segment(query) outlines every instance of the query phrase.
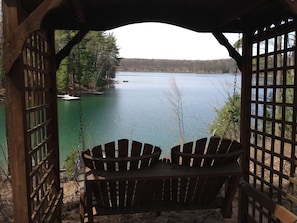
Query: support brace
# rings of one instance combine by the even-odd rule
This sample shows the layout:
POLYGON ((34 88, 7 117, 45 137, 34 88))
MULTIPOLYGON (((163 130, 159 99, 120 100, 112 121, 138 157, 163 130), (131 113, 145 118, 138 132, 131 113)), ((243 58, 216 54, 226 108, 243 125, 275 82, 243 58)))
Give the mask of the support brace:
POLYGON ((242 72, 242 57, 236 50, 229 42, 227 38, 224 36, 222 32, 214 31, 213 32, 214 37, 218 40, 218 41, 221 45, 225 46, 228 51, 230 56, 236 61, 238 67, 242 72))
POLYGON ((22 23, 12 32, 4 42, 4 69, 5 73, 8 73, 15 62, 21 53, 25 42, 29 35, 35 31, 39 30, 43 19, 49 11, 60 6, 60 4, 65 0, 44 0, 22 23))
POLYGON ((81 41, 88 32, 90 30, 86 29, 81 29, 67 44, 67 45, 56 54, 56 68, 58 69, 61 62, 66 56, 68 56, 71 51, 72 48, 81 41))

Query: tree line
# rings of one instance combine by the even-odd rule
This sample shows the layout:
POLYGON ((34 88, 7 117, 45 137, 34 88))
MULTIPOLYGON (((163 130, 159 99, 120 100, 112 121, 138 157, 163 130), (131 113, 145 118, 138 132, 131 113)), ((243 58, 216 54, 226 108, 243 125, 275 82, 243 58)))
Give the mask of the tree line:
POLYGON ((119 66, 116 70, 123 71, 131 71, 154 72, 177 72, 184 73, 182 72, 189 73, 233 73, 237 72, 237 67, 235 61, 232 59, 207 60, 176 60, 154 59, 127 59, 123 58, 120 62, 119 66))
MULTIPOLYGON (((73 92, 80 90, 93 90, 95 91, 102 87, 105 83, 110 81, 110 79, 115 77, 115 73, 120 61, 119 54, 119 49, 116 44, 116 39, 112 34, 108 34, 104 32, 89 31, 80 43, 73 47, 69 55, 64 59, 62 61, 57 72, 57 82, 58 92, 62 93, 73 92)), ((55 31, 55 47, 57 52, 61 50, 76 34, 76 31, 63 30, 55 31)))

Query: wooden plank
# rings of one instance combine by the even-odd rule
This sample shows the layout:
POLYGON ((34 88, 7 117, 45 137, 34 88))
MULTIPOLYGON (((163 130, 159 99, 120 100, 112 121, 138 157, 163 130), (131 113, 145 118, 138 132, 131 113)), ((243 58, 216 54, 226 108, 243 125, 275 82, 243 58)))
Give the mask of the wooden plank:
MULTIPOLYGON (((192 153, 193 143, 194 142, 190 142, 186 143, 182 146, 183 150, 183 153, 192 153)), ((190 161, 192 160, 188 157, 183 157, 182 160, 182 165, 185 166, 190 166, 190 161)))
MULTIPOLYGON (((90 185, 90 190, 91 190, 96 201, 99 206, 104 206, 104 204, 108 202, 108 197, 103 195, 106 195, 107 187, 106 183, 95 183, 90 185)), ((103 157, 102 150, 102 146, 100 145, 92 148, 92 152, 91 153, 94 157, 101 158, 103 157)), ((99 162, 93 162, 92 165, 94 170, 98 170, 100 171, 104 170, 104 166, 103 163, 99 162)), ((87 162, 88 163, 87 159, 83 159, 85 160, 85 166, 87 162)))
POLYGON ((82 1, 78 0, 71 0, 74 8, 76 12, 76 15, 78 19, 78 22, 81 24, 85 24, 86 22, 86 12, 83 6, 82 5, 82 1))
MULTIPOLYGON (((28 171, 26 167, 25 156, 26 158, 24 128, 25 123, 24 100, 24 87, 23 85, 24 81, 22 73, 23 73, 23 67, 22 58, 16 58, 16 62, 8 72, 6 72, 6 97, 7 139, 8 155, 9 163, 18 164, 16 165, 9 165, 9 173, 11 174, 13 198, 13 216, 15 222, 30 222, 30 207, 27 193, 30 187, 27 180, 28 171)), ((7 41, 9 34, 18 26, 20 17, 19 14, 19 1, 15 0, 9 1, 2 1, 3 27, 4 42, 7 41)), ((5 45, 3 45, 4 49, 5 45)))
MULTIPOLYGON (((127 207, 132 207, 133 205, 133 201, 137 185, 136 182, 135 178, 134 180, 130 180, 128 181, 127 190, 127 207)), ((142 144, 142 143, 136 141, 132 141, 131 150, 131 157, 139 157, 141 152, 142 144)), ((140 160, 135 160, 137 161, 131 161, 130 164, 130 170, 134 170, 138 169, 139 161, 140 160)))
MULTIPOLYGON (((94 147, 92 150, 92 155, 95 157, 99 158, 103 158, 102 150, 102 146, 101 145, 94 147)), ((95 169, 98 170, 104 170, 104 164, 100 162, 96 162, 93 164, 95 169)))
POLYGON ((174 147, 171 149, 171 157, 172 163, 177 164, 179 164, 179 156, 176 154, 172 152, 175 150, 181 151, 180 150, 180 145, 178 145, 174 147))
MULTIPOLYGON (((188 186, 190 179, 191 178, 182 178, 181 180, 180 178, 179 197, 179 202, 181 203, 185 203, 188 199, 187 194, 188 196, 188 186)), ((183 153, 186 153, 191 154, 192 152, 193 146, 193 142, 187 142, 189 143, 185 143, 182 147, 183 147, 183 153)), ((191 162, 191 158, 187 157, 183 157, 181 162, 183 166, 187 166, 190 167, 191 162)))
MULTIPOLYGON (((188 192, 187 197, 185 202, 188 204, 192 202, 193 202, 194 198, 195 190, 196 192, 197 183, 199 182, 199 178, 195 177, 189 179, 188 192)), ((196 141, 195 145, 194 154, 203 154, 206 147, 207 138, 206 137, 196 141)), ((193 157, 193 161, 191 165, 193 167, 199 167, 201 166, 202 158, 196 158, 198 157, 194 158, 193 157)))
MULTIPOLYGON (((198 180, 194 197, 194 201, 196 202, 198 201, 205 200, 207 196, 205 188, 209 185, 205 184, 207 183, 207 177, 200 177, 198 180)), ((220 140, 220 138, 216 137, 211 137, 207 148, 205 152, 207 154, 212 154, 216 153, 220 140)), ((213 159, 205 158, 203 161, 202 166, 203 168, 212 166, 213 159)))
MULTIPOLYGON (((217 137, 211 137, 209 142, 208 145, 206 152, 206 154, 215 154, 218 148, 218 146, 220 142, 221 139, 217 137)), ((209 159, 210 158, 205 158, 204 162, 203 163, 204 168, 206 166, 212 166, 212 163, 214 159, 213 158, 209 159)))
POLYGON ((155 146, 154 149, 153 153, 158 153, 158 156, 156 156, 151 159, 151 163, 150 166, 152 166, 158 163, 159 161, 160 156, 161 152, 161 151, 160 147, 155 146))
MULTIPOLYGON (((104 149, 106 157, 107 158, 115 158, 115 142, 109 142, 111 143, 106 143, 104 149)), ((114 161, 107 161, 109 160, 106 161, 107 169, 105 170, 110 171, 114 171, 116 170, 116 166, 114 161)))
POLYGON ((172 179, 171 180, 172 184, 171 185, 171 201, 178 202, 178 198, 179 184, 180 178, 174 178, 172 179))
MULTIPOLYGON (((207 138, 204 138, 200 139, 196 141, 195 150, 195 154, 203 154, 206 146, 207 138)), ((202 158, 194 158, 193 163, 193 167, 200 167, 201 165, 202 158)))
MULTIPOLYGON (((118 157, 120 158, 124 157, 128 157, 128 148, 129 144, 128 146, 129 141, 127 139, 123 139, 118 141, 118 157)), ((119 171, 124 171, 128 170, 127 163, 128 162, 124 160, 120 160, 122 161, 119 161, 119 171)))
POLYGON ((151 179, 165 179, 187 177, 195 177, 218 176, 216 177, 223 176, 238 175, 242 175, 242 170, 240 166, 237 162, 224 165, 224 169, 220 166, 216 166, 200 168, 191 168, 180 166, 176 166, 171 164, 159 162, 152 168, 145 168, 140 171, 114 172, 99 171, 91 170, 86 173, 86 181, 90 182, 93 181, 102 181, 125 180, 130 180, 135 179, 139 180, 146 179, 144 180, 151 179))
MULTIPOLYGON (((151 154, 153 150, 153 146, 150 144, 144 144, 143 152, 142 156, 143 155, 151 154)), ((146 158, 141 161, 141 165, 140 168, 146 167, 149 166, 150 162, 149 163, 150 159, 148 158, 146 158)))
MULTIPOLYGON (((131 156, 132 157, 138 157, 140 156, 142 147, 142 143, 136 141, 132 141, 131 156)), ((130 170, 140 169, 139 168, 139 164, 140 164, 139 160, 137 161, 131 161, 130 170)))
MULTIPOLYGON (((111 208, 116 208, 117 206, 117 193, 115 193, 117 190, 117 186, 116 186, 118 181, 113 181, 115 182, 108 182, 107 187, 107 191, 110 197, 110 200, 109 200, 111 208)), ((106 143, 104 147, 105 151, 106 158, 115 158, 116 147, 115 146, 115 142, 113 141, 114 142, 106 143)), ((106 161, 107 169, 106 173, 107 172, 111 171, 112 172, 116 170, 116 162, 112 161, 106 161)))
MULTIPOLYGON (((226 177, 210 177, 206 179, 205 184, 208 188, 209 189, 205 191, 203 201, 201 202, 205 202, 208 200, 214 200, 221 189, 226 179, 226 177)), ((232 142, 231 140, 227 139, 222 139, 219 145, 218 146, 217 153, 220 154, 225 154, 227 153, 232 142)), ((220 164, 227 158, 216 158, 213 162, 213 166, 220 166, 220 164)))
POLYGON ((274 215, 280 220, 282 221, 280 222, 286 223, 297 222, 297 216, 286 208, 285 207, 278 204, 277 204, 275 208, 274 215))
POLYGON ((297 14, 297 2, 293 0, 278 0, 281 4, 288 8, 289 10, 295 14, 297 14))
MULTIPOLYGON (((88 159, 84 159, 84 161, 85 167, 87 167, 93 170, 95 168, 93 162, 92 161, 88 159)), ((84 158, 84 155, 90 155, 91 157, 91 152, 89 149, 82 152, 82 157, 84 158)))
MULTIPOLYGON (((122 208, 126 206, 126 196, 127 192, 126 189, 127 181, 119 181, 119 207, 122 208)), ((128 156, 128 146, 129 140, 125 139, 123 139, 118 141, 118 150, 119 158, 128 156)), ((124 161, 119 161, 119 171, 126 171, 128 170, 127 161, 123 160, 124 161)))

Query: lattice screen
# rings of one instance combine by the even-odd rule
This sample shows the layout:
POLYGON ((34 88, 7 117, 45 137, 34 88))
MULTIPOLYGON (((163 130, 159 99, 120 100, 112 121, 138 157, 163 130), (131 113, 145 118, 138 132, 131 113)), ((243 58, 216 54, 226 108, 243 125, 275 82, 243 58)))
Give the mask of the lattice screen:
MULTIPOLYGON (((252 42, 252 70, 251 89, 250 135, 249 182, 251 185, 267 195, 279 204, 284 206, 296 214, 297 212, 294 202, 296 199, 296 189, 293 189, 295 176, 296 154, 297 145, 296 138, 297 94, 296 50, 296 23, 292 20, 288 20, 275 23, 255 31, 252 42)), ((279 222, 266 209, 252 199, 249 199, 248 206, 249 222, 279 222)))
POLYGON ((53 118, 52 114, 53 104, 49 93, 51 85, 51 80, 49 70, 49 48, 46 37, 38 33, 34 33, 26 41, 23 51, 25 99, 26 119, 26 127, 27 131, 26 136, 26 158, 28 170, 28 176, 27 176, 29 192, 29 201, 31 212, 31 218, 32 222, 47 222, 51 221, 52 216, 58 217, 60 213, 54 213, 61 202, 62 194, 59 185, 59 172, 56 171, 56 161, 59 157, 53 142, 54 138, 53 118))

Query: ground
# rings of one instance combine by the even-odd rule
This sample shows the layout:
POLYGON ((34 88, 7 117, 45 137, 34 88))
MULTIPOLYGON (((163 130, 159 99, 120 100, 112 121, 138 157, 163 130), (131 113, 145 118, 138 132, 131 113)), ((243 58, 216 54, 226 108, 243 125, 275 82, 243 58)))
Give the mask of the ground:
MULTIPOLYGON (((127 215, 102 216, 96 219, 97 222, 104 223, 163 223, 237 223, 237 210, 236 199, 234 203, 234 213, 232 219, 223 219, 220 214, 218 210, 202 210, 192 211, 170 212, 162 212, 160 216, 157 216, 156 213, 135 214, 127 215)), ((64 194, 62 214, 63 219, 62 223, 76 223, 80 222, 79 211, 79 191, 77 185, 74 181, 70 181, 62 184, 64 194)), ((8 181, 0 183, 0 222, 12 222, 13 215, 12 212, 12 197, 10 183, 8 181)))

